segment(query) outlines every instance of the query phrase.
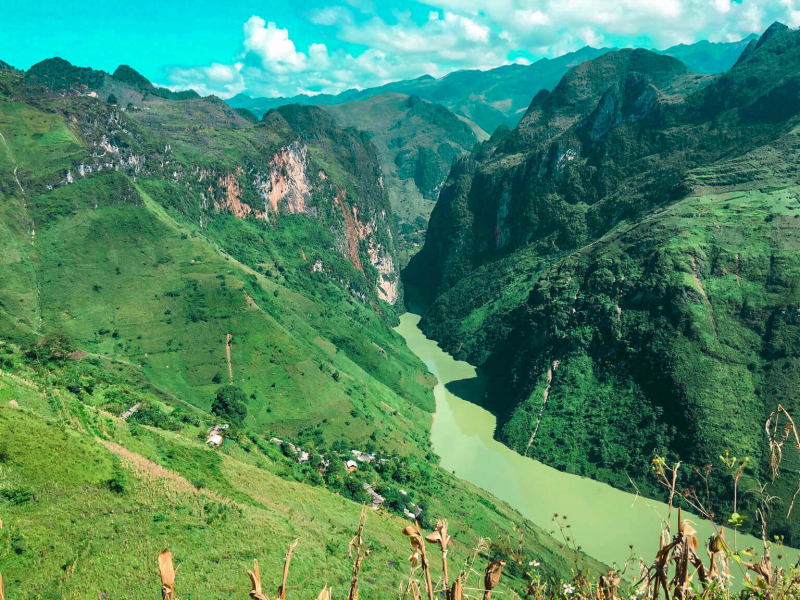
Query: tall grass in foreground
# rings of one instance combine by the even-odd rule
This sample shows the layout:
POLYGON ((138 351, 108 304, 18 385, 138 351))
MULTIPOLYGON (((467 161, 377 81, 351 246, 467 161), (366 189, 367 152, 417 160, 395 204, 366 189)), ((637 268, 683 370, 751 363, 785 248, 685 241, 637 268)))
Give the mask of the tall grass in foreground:
MULTIPOLYGON (((426 535, 416 521, 399 532, 409 539, 411 550, 409 576, 397 588, 397 600, 491 600, 494 594, 518 600, 524 595, 536 600, 616 600, 621 597, 637 600, 667 600, 752 598, 765 600, 800 599, 800 561, 785 568, 772 563, 772 544, 767 538, 767 521, 777 498, 767 493, 768 485, 761 486, 756 518, 761 525, 763 548, 757 553, 751 548, 740 550, 736 544, 736 533, 745 518, 735 512, 738 505, 738 482, 748 461, 724 454, 721 459, 734 478, 733 515, 727 520, 734 530, 732 545, 710 509, 709 482, 711 467, 697 473, 705 484, 704 489, 678 489, 678 478, 681 462, 671 465, 660 457, 653 458, 652 468, 655 478, 668 490, 668 514, 662 522, 658 550, 651 563, 632 555, 622 568, 594 574, 582 566, 583 555, 572 535, 566 516, 554 515, 553 520, 563 540, 564 549, 573 560, 572 577, 567 581, 548 576, 536 560, 528 562, 527 589, 517 590, 500 584, 506 561, 491 558, 489 541, 480 539, 451 582, 447 551, 453 545, 446 520, 437 520, 432 531, 426 535), (696 513, 710 522, 714 530, 703 549, 690 520, 683 518, 683 509, 674 505, 678 497, 696 513), (733 569, 744 583, 742 591, 732 593, 733 569), (442 566, 436 570, 433 565, 437 560, 426 543, 434 547, 442 566), (677 531, 672 531, 673 510, 677 510, 677 531), (485 562, 482 572, 475 565, 485 562)), ((773 481, 778 478, 786 444, 800 452, 800 435, 791 416, 781 405, 766 420, 765 429, 768 438, 773 481)), ((364 538, 368 509, 363 506, 357 530, 348 547, 348 556, 353 561, 347 600, 358 600, 360 570, 372 552, 364 538)), ((252 600, 286 600, 292 558, 299 539, 288 546, 283 565, 281 583, 273 597, 264 592, 258 560, 247 573, 251 584, 249 595, 252 600)), ((171 551, 166 547, 158 556, 162 600, 178 600, 180 589, 171 551)), ((510 552, 510 559, 523 570, 525 566, 520 536, 517 552, 510 552)), ((334 600, 333 590, 325 583, 316 600, 334 600)), ((788 508, 790 515, 800 491, 800 481, 788 508)), ((0 600, 4 600, 3 581, 0 574, 0 600)), ((385 582, 387 593, 392 584, 385 582)))

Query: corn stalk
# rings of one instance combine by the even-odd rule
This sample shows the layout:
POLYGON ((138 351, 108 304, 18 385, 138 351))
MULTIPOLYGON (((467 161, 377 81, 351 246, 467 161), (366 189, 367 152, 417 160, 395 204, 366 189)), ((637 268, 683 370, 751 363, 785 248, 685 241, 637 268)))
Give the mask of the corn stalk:
POLYGON ((357 535, 351 541, 349 545, 348 556, 354 559, 352 573, 350 590, 348 596, 348 600, 357 600, 358 596, 358 579, 362 563, 371 552, 371 550, 365 547, 363 540, 363 531, 366 518, 367 510, 366 506, 362 506, 362 508, 357 535))

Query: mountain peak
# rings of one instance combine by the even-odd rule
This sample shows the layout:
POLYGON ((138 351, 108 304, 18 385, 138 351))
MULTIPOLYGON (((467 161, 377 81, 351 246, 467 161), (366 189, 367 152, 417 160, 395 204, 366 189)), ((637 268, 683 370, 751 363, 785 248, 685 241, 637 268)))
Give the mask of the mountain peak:
POLYGON ((131 67, 127 65, 119 65, 112 75, 113 78, 119 81, 141 88, 148 88, 152 86, 150 81, 131 67))
POLYGON ((790 28, 781 22, 775 21, 768 27, 760 37, 756 45, 756 49, 762 46, 762 45, 776 34, 784 31, 790 28))

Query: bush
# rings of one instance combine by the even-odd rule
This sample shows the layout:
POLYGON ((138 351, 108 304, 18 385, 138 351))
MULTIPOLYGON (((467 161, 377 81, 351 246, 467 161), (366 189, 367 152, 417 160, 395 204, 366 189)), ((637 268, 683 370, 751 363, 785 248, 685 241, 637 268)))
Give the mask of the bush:
POLYGON ((244 392, 238 386, 232 385, 226 385, 219 388, 212 403, 211 412, 215 415, 232 423, 238 425, 242 424, 247 415, 247 409, 246 404, 247 398, 244 392))
POLYGON ((45 362, 49 361, 60 362, 67 359, 74 348, 74 343, 69 335, 62 331, 57 331, 46 334, 42 339, 30 346, 25 355, 30 359, 45 362))
POLYGON ((106 483, 106 487, 112 492, 118 494, 122 494, 126 491, 128 484, 127 477, 121 468, 117 467, 112 476, 106 483))
POLYGON ((22 505, 35 499, 35 495, 31 489, 26 487, 21 487, 17 488, 7 488, 0 491, 0 497, 1 497, 9 502, 13 505, 22 505))

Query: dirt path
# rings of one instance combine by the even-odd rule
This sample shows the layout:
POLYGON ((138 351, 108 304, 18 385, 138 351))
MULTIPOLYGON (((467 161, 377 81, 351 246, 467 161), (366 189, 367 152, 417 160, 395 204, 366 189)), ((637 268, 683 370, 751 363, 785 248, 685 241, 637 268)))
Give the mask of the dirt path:
POLYGON ((350 258, 353 265, 363 274, 364 272, 359 255, 359 237, 354 217, 348 207, 346 206, 342 196, 346 192, 342 191, 336 195, 336 199, 340 207, 344 219, 346 239, 350 258))
POLYGON ((22 194, 23 199, 23 203, 25 203, 25 192, 17 176, 17 172, 18 168, 15 160, 7 143, 5 138, 1 132, 0 134, 0 139, 5 147, 12 164, 14 164, 14 171, 13 169, 14 178, 22 194))
POLYGON ((547 374, 547 385, 544 391, 543 397, 543 401, 535 428, 528 442, 524 455, 527 456, 528 452, 534 441, 538 431, 543 415, 544 410, 549 396, 552 381, 553 373, 558 367, 560 361, 556 360, 553 363, 547 374))
POLYGON ((707 306, 710 320, 715 336, 717 336, 717 328, 713 312, 713 308, 710 302, 706 292, 698 276, 696 259, 693 255, 691 258, 693 279, 695 284, 702 296, 707 306))
POLYGON ((232 366, 231 357, 231 346, 232 336, 229 332, 226 336, 226 353, 229 372, 229 378, 232 383, 233 380, 232 366))

